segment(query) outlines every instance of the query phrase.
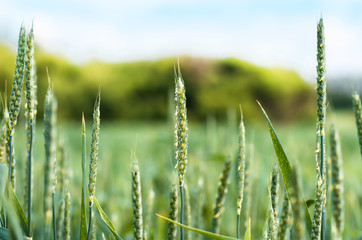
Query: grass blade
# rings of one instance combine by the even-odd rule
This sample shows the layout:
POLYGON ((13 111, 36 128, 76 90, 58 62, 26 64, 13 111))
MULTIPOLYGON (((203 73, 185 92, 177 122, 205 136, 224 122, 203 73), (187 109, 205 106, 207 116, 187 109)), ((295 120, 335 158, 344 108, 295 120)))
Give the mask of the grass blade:
POLYGON ((249 217, 249 221, 247 229, 244 236, 244 240, 251 240, 251 221, 249 217))
MULTIPOLYGON (((0 196, 3 196, 4 198, 5 194, 6 184, 8 176, 8 168, 7 164, 0 164, 0 196)), ((0 201, 0 210, 2 209, 2 205, 0 201)))
POLYGON ((79 239, 82 240, 86 240, 87 236, 86 212, 86 177, 85 173, 86 169, 86 132, 84 114, 82 114, 82 164, 81 162, 82 170, 82 186, 81 207, 81 212, 80 231, 80 235, 79 239))
MULTIPOLYGON (((6 209, 7 219, 8 223, 8 227, 9 239, 21 239, 22 237, 22 230, 20 226, 18 217, 16 213, 15 214, 14 206, 12 206, 11 202, 7 201, 9 200, 2 196, 0 196, 0 203, 1 201, 4 206, 4 209, 6 209)), ((9 189, 9 191, 12 191, 14 189, 9 189)), ((8 181, 8 185, 12 185, 9 183, 8 181)))
POLYGON ((94 197, 94 203, 95 203, 99 213, 102 220, 107 226, 108 228, 112 233, 115 238, 119 240, 122 240, 122 238, 117 234, 115 229, 112 223, 108 217, 99 204, 95 196, 94 197))
MULTIPOLYGON (((7 229, 0 227, 0 239, 4 240, 8 240, 12 239, 10 237, 9 231, 7 229)), ((31 238, 25 237, 21 237, 20 239, 26 240, 33 239, 31 238)))
MULTIPOLYGON (((267 114, 259 102, 258 103, 266 118, 268 123, 270 133, 279 164, 279 166, 285 186, 286 186, 287 193, 289 198, 291 197, 291 190, 293 179, 292 181, 292 176, 293 172, 290 164, 288 159, 278 138, 270 120, 267 114)), ((301 191, 298 186, 298 191, 299 191, 302 197, 303 201, 305 216, 305 220, 306 226, 308 233, 311 233, 312 225, 310 214, 309 215, 308 207, 305 201, 301 191)), ((291 205, 292 207, 293 209, 293 205, 291 205)))
POLYGON ((199 229, 193 228, 179 223, 161 215, 157 214, 156 214, 158 217, 172 223, 177 225, 187 230, 189 230, 200 234, 211 239, 218 240, 238 240, 235 238, 231 237, 217 234, 199 229))
POLYGON ((28 226, 28 222, 25 216, 25 214, 17 197, 15 194, 14 190, 9 182, 8 182, 7 186, 8 188, 7 192, 9 196, 8 197, 9 202, 12 206, 19 221, 20 226, 24 233, 28 236, 30 235, 28 226))

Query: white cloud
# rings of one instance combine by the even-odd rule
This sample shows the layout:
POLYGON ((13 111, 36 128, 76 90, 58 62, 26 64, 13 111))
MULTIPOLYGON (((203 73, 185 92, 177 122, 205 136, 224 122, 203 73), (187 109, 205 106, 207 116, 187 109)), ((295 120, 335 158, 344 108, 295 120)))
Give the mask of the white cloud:
MULTIPOLYGON (((216 0, 207 5, 207 0, 196 3, 192 1, 177 1, 177 3, 161 0, 151 1, 139 0, 131 2, 110 0, 102 1, 73 1, 67 0, 52 5, 45 1, 37 1, 30 3, 17 4, 10 2, 1 1, 2 11, 0 18, 0 34, 15 45, 18 29, 22 21, 28 26, 33 19, 36 39, 39 45, 49 51, 60 53, 75 62, 83 62, 95 57, 107 61, 125 61, 139 59, 154 59, 159 57, 185 54, 214 57, 226 57, 233 56, 267 66, 281 66, 296 70, 308 79, 313 79, 315 75, 316 53, 316 24, 321 12, 308 2, 304 8, 284 9, 280 6, 270 9, 260 9, 250 2, 236 3, 228 1, 219 7, 216 0), (61 4, 70 4, 70 9, 61 4)), ((345 5, 331 4, 323 11, 325 21, 326 31, 327 69, 329 75, 362 74, 361 60, 362 52, 362 20, 348 13, 353 10, 354 2, 345 5)))

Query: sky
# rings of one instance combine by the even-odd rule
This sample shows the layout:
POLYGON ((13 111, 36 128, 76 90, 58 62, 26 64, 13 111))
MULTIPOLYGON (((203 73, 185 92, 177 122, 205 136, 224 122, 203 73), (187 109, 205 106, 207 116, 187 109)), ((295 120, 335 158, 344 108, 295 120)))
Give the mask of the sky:
POLYGON ((324 18, 326 42, 326 61, 327 77, 362 77, 362 1, 354 0, 337 1, 333 0, 326 1, 308 0, 297 1, 285 0, 255 0, 251 1, 233 0, 192 0, 134 0, 130 1, 114 0, 73 0, 51 1, 47 0, 21 1, 0 0, 0 40, 15 49, 19 30, 22 23, 29 28, 33 21, 36 44, 48 52, 62 55, 73 62, 81 64, 96 59, 108 62, 122 62, 138 60, 153 60, 165 57, 187 55, 218 58, 236 57, 262 66, 281 67, 294 70, 307 80, 315 80, 316 50, 316 26, 320 16, 324 18))

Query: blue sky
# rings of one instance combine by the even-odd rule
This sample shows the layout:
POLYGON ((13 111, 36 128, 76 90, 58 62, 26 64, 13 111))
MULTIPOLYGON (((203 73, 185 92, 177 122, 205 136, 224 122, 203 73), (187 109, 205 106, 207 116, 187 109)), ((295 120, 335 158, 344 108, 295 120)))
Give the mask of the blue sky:
POLYGON ((342 76, 362 76, 362 1, 313 1, 309 0, 299 1, 271 1, 266 0, 242 1, 232 0, 214 1, 144 0, 122 1, 109 0, 97 1, 74 0, 52 1, 39 0, 31 1, 16 1, 0 0, 0 40, 15 48, 18 31, 22 22, 29 27, 34 20, 35 37, 37 44, 47 51, 61 54, 73 62, 82 63, 95 59, 111 62, 147 59, 151 60, 165 57, 185 54, 218 58, 235 57, 265 66, 278 66, 295 70, 308 80, 313 80, 315 76, 316 52, 316 24, 322 13, 325 21, 327 68, 327 76, 333 77, 342 76))

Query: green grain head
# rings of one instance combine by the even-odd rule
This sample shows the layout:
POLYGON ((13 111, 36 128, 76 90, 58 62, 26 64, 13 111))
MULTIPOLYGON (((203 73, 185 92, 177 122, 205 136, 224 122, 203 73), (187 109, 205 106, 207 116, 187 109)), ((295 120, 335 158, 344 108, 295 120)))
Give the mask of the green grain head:
POLYGON ((99 92, 95 105, 93 115, 93 119, 92 140, 91 145, 90 164, 89 183, 88 187, 89 193, 89 202, 92 207, 93 203, 93 199, 95 194, 96 183, 97 169, 98 157, 99 143, 100 121, 100 94, 99 92))
POLYGON ((133 216, 133 231, 134 239, 140 240, 143 239, 143 220, 142 201, 141 186, 140 177, 140 173, 138 163, 136 159, 135 158, 133 162, 132 173, 132 194, 133 216))
POLYGON ((175 94, 176 116, 176 143, 175 141, 176 149, 176 157, 179 174, 179 178, 180 186, 183 186, 184 176, 186 172, 187 164, 188 136, 187 113, 186 105, 185 86, 182 77, 180 69, 178 64, 178 71, 175 70, 175 94))
POLYGON ((245 128, 243 120, 243 114, 240 106, 241 117, 239 129, 239 147, 237 159, 237 215, 240 215, 243 200, 244 190, 245 170, 245 151, 246 147, 245 140, 245 128))
POLYGON ((17 123, 17 118, 19 114, 20 108, 22 91, 23 87, 24 72, 25 60, 27 58, 26 54, 27 44, 27 37, 25 27, 21 26, 19 35, 18 46, 18 51, 16 60, 14 77, 11 94, 10 100, 9 117, 10 117, 11 135, 13 135, 13 129, 17 123))
POLYGON ((45 173, 44 182, 44 206, 45 220, 46 224, 50 224, 51 216, 52 197, 51 196, 54 191, 55 193, 56 179, 56 135, 57 131, 56 126, 57 115, 56 117, 57 109, 57 102, 53 92, 50 86, 47 91, 44 103, 44 135, 45 159, 44 175, 45 173))
POLYGON ((353 107, 356 120, 357 130, 357 134, 358 136, 360 149, 361 155, 362 157, 362 106, 360 97, 358 93, 356 92, 355 92, 352 97, 353 101, 353 107))
POLYGON ((331 140, 330 144, 331 148, 331 194, 332 214, 334 222, 336 229, 336 236, 333 237, 336 239, 342 239, 342 235, 344 227, 344 199, 343 194, 344 190, 343 183, 343 176, 342 161, 340 141, 338 132, 334 125, 331 129, 331 140))
POLYGON ((221 216, 224 210, 224 205, 226 193, 228 192, 229 178, 229 176, 231 168, 231 160, 230 156, 228 156, 225 161, 223 172, 221 173, 220 178, 218 185, 218 188, 216 200, 213 212, 212 223, 212 232, 216 233, 218 234, 220 230, 220 222, 221 216))
POLYGON ((3 118, 1 122, 1 126, 0 147, 0 163, 6 163, 6 147, 8 139, 7 135, 9 123, 9 115, 7 107, 5 106, 3 114, 3 118))
POLYGON ((282 209, 280 216, 279 222, 278 233, 278 239, 281 240, 285 240, 287 236, 286 237, 289 226, 289 222, 290 208, 289 199, 286 191, 284 194, 284 197, 282 209))
MULTIPOLYGON (((176 185, 172 185, 171 191, 170 194, 170 207, 169 218, 174 221, 177 221, 178 205, 177 189, 176 185)), ((177 228, 176 224, 169 222, 168 225, 168 240, 175 240, 176 238, 177 232, 177 228)))
MULTIPOLYGON (((321 18, 317 26, 317 90, 317 121, 318 127, 319 129, 324 127, 325 122, 326 102, 326 92, 325 69, 325 44, 324 29, 323 18, 321 18)), ((324 134, 323 132, 319 134, 324 134)))
MULTIPOLYGON (((35 93, 34 76, 35 72, 34 55, 34 38, 33 29, 32 27, 30 31, 28 34, 26 41, 26 46, 25 69, 24 71, 25 87, 26 106, 27 132, 31 132, 30 131, 30 126, 32 126, 35 113, 34 114, 35 108, 34 110, 35 104, 35 93)), ((28 133, 28 144, 30 144, 30 134, 28 133)))
POLYGON ((292 170, 293 172, 292 177, 290 202, 293 207, 292 206, 293 217, 292 234, 292 238, 290 239, 297 240, 301 240, 305 232, 304 226, 303 223, 304 221, 302 208, 303 210, 302 201, 302 195, 301 197, 298 190, 298 186, 300 186, 300 180, 299 176, 300 176, 298 169, 294 167, 292 170))
POLYGON ((63 232, 64 240, 68 240, 70 239, 71 227, 71 203, 70 194, 68 191, 65 196, 65 201, 64 218, 64 230, 63 232))

